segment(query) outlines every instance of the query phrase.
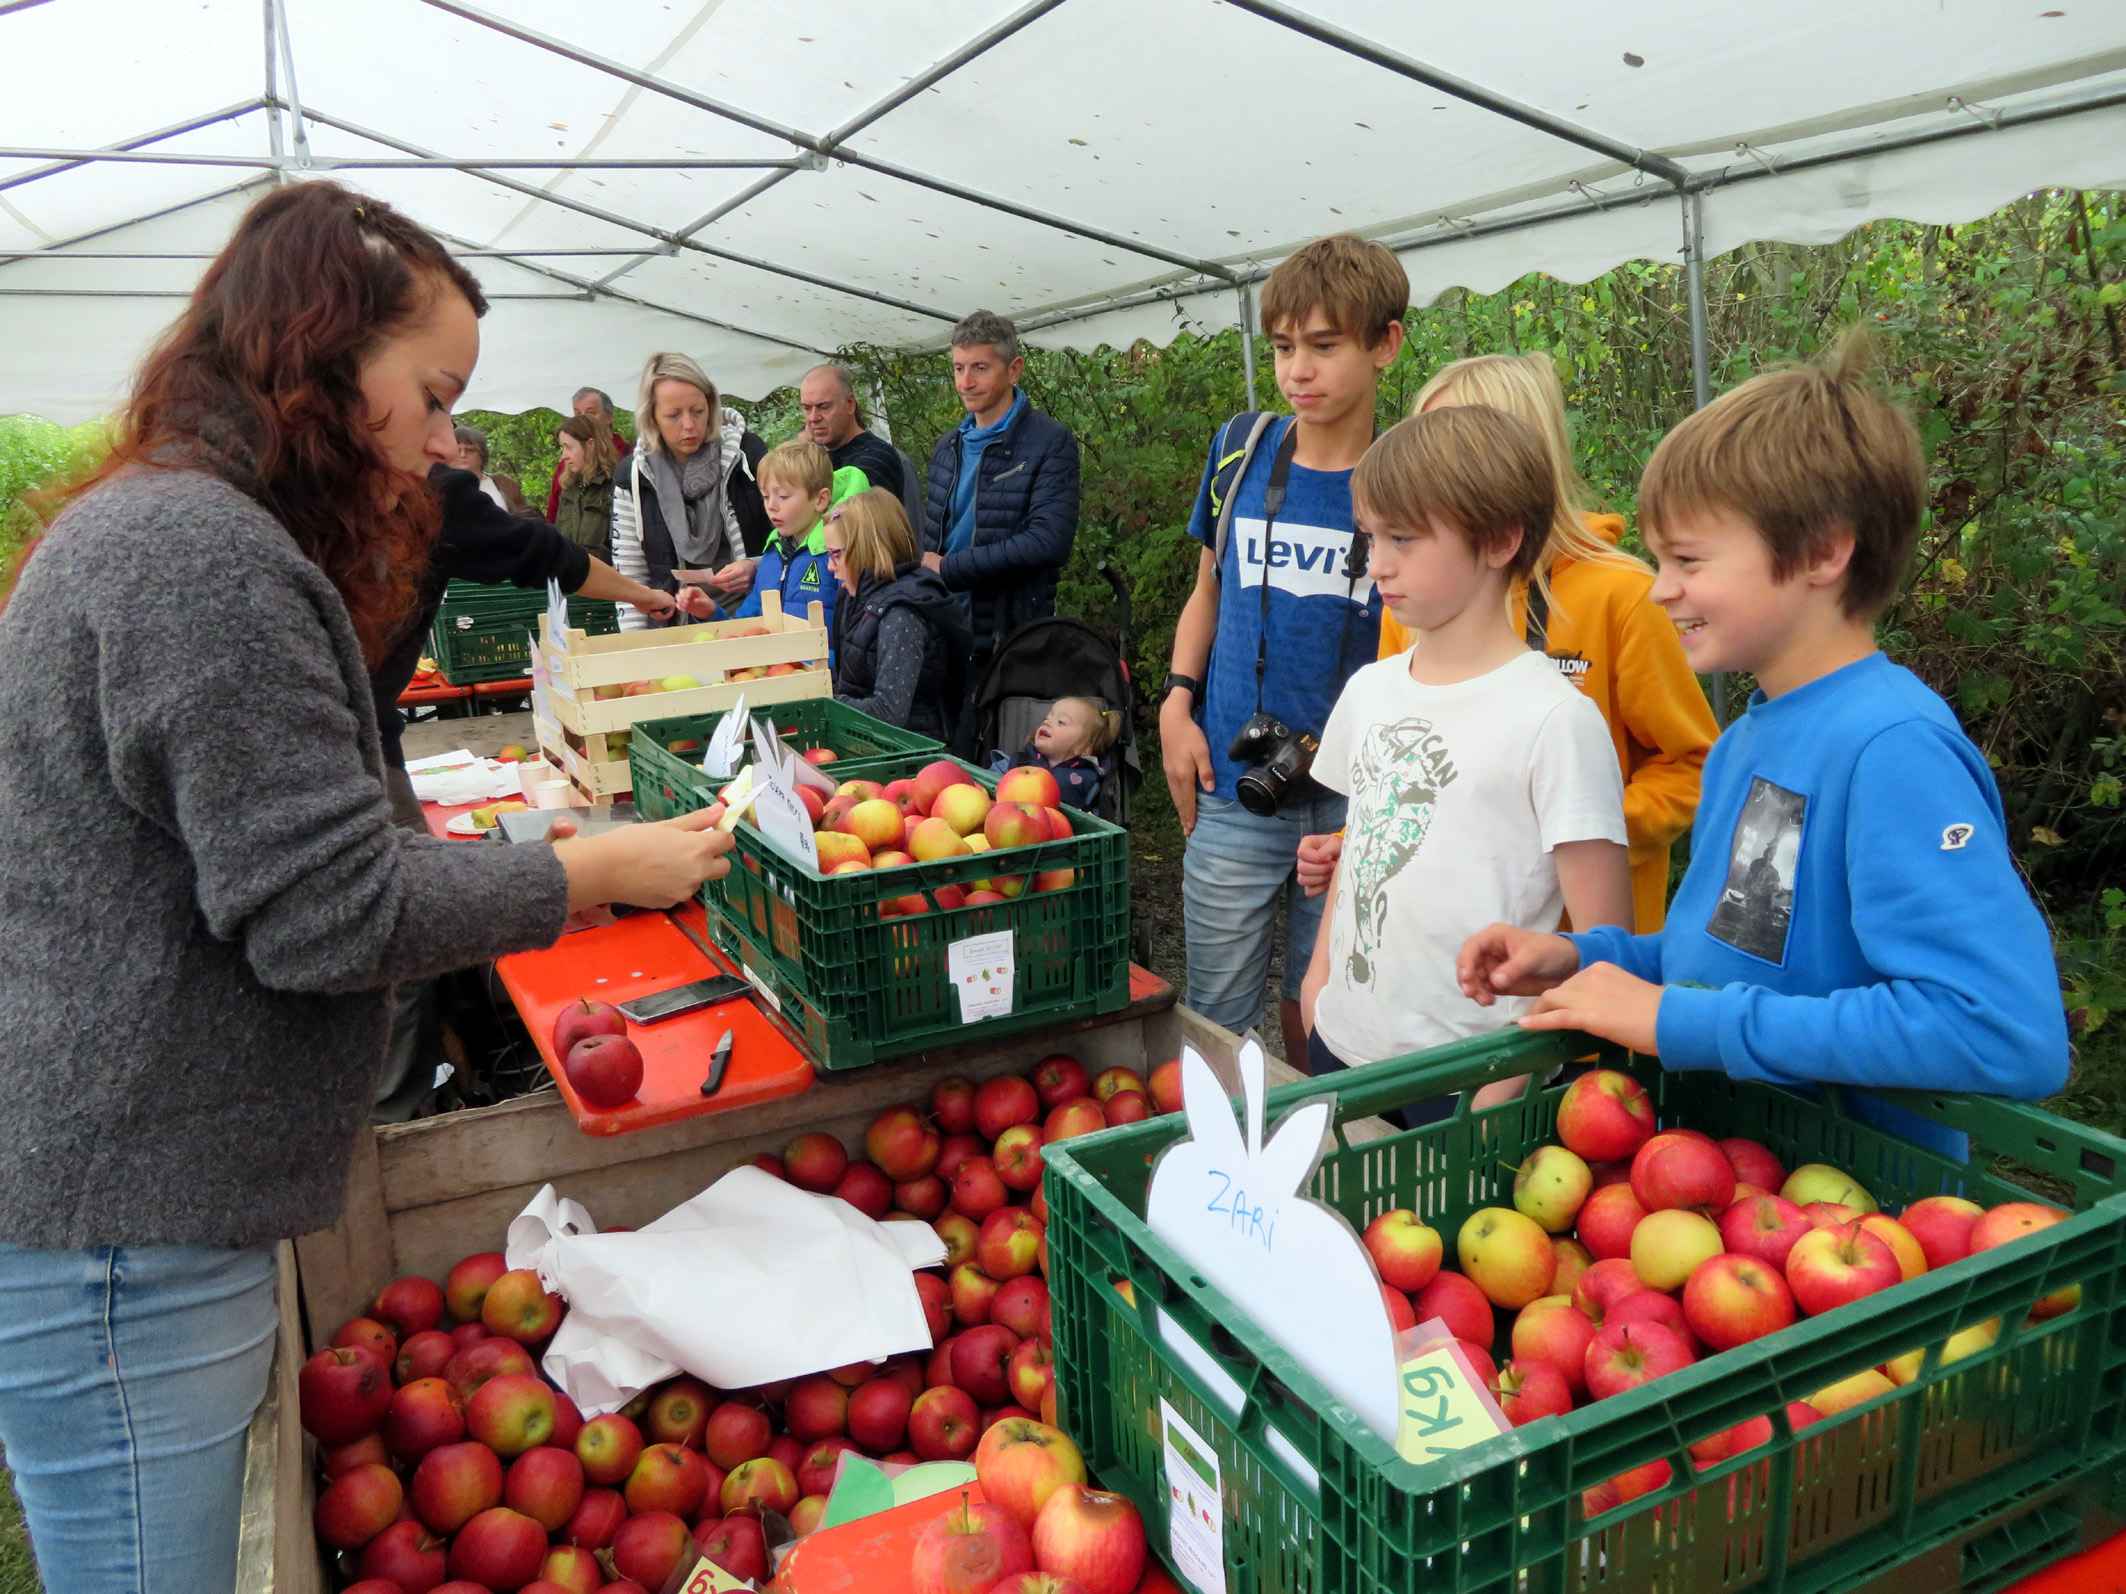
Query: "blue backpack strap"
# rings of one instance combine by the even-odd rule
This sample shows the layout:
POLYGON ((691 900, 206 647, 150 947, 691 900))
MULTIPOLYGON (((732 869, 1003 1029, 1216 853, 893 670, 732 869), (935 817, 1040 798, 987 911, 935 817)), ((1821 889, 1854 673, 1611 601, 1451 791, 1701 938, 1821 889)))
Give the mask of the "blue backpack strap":
POLYGON ((1224 553, 1230 537, 1230 525, 1240 483, 1260 443, 1277 418, 1273 412, 1245 412, 1230 419, 1218 434, 1214 447, 1213 472, 1210 484, 1209 507, 1215 519, 1214 568, 1222 573, 1224 553))

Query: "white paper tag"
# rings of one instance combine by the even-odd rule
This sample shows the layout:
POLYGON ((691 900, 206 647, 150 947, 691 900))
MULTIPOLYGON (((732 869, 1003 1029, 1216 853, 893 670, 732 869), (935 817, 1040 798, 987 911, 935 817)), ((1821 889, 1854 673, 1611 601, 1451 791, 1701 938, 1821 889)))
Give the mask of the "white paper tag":
POLYGON ((756 773, 753 815, 765 838, 781 850, 816 871, 820 865, 808 810, 796 796, 794 777, 787 768, 772 776, 756 773))
MULTIPOLYGON (((703 755, 702 767, 705 773, 715 779, 728 779, 736 773, 743 754, 742 739, 746 723, 743 694, 719 723, 709 739, 703 755)), ((775 768, 773 763, 763 762, 762 768, 775 768)))
POLYGON ((766 980, 750 964, 741 961, 741 972, 765 1000, 780 1014, 782 1008, 781 1000, 766 980))
POLYGON ((1003 931, 952 942, 948 949, 948 973, 958 996, 963 1025, 1012 1013, 1014 998, 1014 931, 1003 931))
POLYGON ((557 652, 563 649, 567 618, 566 601, 557 580, 549 578, 548 585, 547 628, 550 644, 557 652))
POLYGON ((1223 1518, 1221 1472, 1216 1450, 1195 1431, 1164 1398, 1160 1402, 1172 1558, 1176 1570, 1205 1594, 1224 1594, 1226 1585, 1222 1540, 1223 1518))
POLYGON ((791 768, 793 790, 808 785, 827 798, 833 797, 838 789, 837 784, 789 748, 768 715, 754 716, 752 724, 756 757, 766 767, 776 769, 791 768))

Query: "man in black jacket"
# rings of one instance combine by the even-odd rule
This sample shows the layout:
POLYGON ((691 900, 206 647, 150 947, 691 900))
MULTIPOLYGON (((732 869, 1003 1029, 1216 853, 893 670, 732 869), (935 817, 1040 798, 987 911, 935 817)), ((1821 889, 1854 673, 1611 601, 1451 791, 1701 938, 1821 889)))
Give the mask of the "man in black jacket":
MULTIPOLYGON (((1079 508, 1079 448, 1074 436, 1058 422, 1032 407, 1016 384, 1024 366, 1013 323, 990 311, 976 311, 954 327, 951 348, 954 382, 968 415, 938 443, 930 464, 922 535, 923 561, 969 601, 974 644, 969 697, 997 648, 1019 625, 1054 614, 1057 583, 1074 541, 1079 508)), ((972 751, 973 725, 965 724, 956 742, 972 751)))

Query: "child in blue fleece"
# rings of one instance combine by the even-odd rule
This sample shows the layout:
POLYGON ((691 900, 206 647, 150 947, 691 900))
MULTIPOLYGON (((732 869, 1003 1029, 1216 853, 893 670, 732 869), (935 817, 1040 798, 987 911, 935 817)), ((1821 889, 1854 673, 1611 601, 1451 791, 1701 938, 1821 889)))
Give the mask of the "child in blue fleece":
MULTIPOLYGON (((1913 425, 1864 379, 1865 347, 1850 340, 1823 365, 1760 375, 1683 422, 1664 439, 1645 469, 1639 503, 1642 531, 1659 564, 1652 596, 1668 613, 1696 670, 1750 672, 1759 683, 1746 712, 1721 735, 1706 764, 1688 868, 1662 931, 1637 937, 1608 927, 1570 936, 1495 924, 1465 942, 1456 971, 1463 992, 1484 1006, 1502 994, 1540 995, 1523 1027, 1584 1030, 1660 1059, 1668 1070, 1720 1069, 1740 1079, 2044 1097, 2061 1090, 2070 1068, 2064 1014, 2049 933, 2017 873, 1989 766, 1938 694, 1876 650, 1873 622, 1897 593, 1925 500, 1925 464, 1913 425)), ((1861 1092, 1854 1110, 1881 1127, 1960 1159, 1965 1138, 1861 1092)))

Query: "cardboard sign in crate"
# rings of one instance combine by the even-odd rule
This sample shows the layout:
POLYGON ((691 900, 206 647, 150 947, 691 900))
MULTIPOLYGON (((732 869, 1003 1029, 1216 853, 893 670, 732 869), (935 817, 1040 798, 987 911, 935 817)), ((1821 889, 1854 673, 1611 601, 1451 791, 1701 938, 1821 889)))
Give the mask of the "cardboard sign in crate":
POLYGON ((595 636, 570 628, 557 648, 542 629, 532 648, 533 710, 542 753, 591 801, 608 801, 633 789, 628 759, 631 726, 639 721, 721 712, 734 707, 742 696, 752 708, 832 695, 822 606, 814 602, 803 620, 785 613, 777 593, 767 592, 759 618, 595 636), (689 677, 696 685, 622 693, 622 688, 689 677))
POLYGON ((1949 1094, 1891 1093, 1899 1104, 1970 1135, 1970 1162, 1961 1165, 1848 1115, 1833 1089, 1820 1098, 1700 1071, 1672 1073, 1578 1035, 1506 1031, 1271 1092, 1265 1124, 1309 1099, 1333 1099, 1336 1131, 1307 1191, 1361 1229, 1383 1210, 1410 1206, 1449 1240, 1477 1207, 1510 1204, 1515 1167, 1554 1136, 1561 1087, 1362 1144, 1349 1120, 1565 1064, 1596 1051, 1647 1086, 1662 1124, 1760 1140, 1788 1165, 1831 1162, 1889 1205, 1954 1193, 1983 1204, 2049 1199, 2071 1211, 2063 1222, 1602 1399, 1420 1465, 1403 1459, 1148 1227, 1144 1215, 1151 1164, 1184 1130, 1175 1117, 1127 1126, 1048 1148, 1044 1181, 1062 1417, 1096 1477, 1138 1500, 1155 1544, 1168 1543, 1172 1463, 1162 1454, 1162 1415, 1171 1410, 1201 1439, 1226 1579, 1253 1594, 1472 1594, 1514 1590, 1627 1594, 1877 1594, 1993 1590, 2126 1526, 2126 1142, 2019 1103, 1949 1094), (1912 1380, 1795 1431, 1785 1406, 1919 1348, 1926 1355, 1912 1380), (1618 1474, 1659 1461, 1672 1467, 1670 1482, 1592 1517, 1584 1495, 1618 1474), (1686 1447, 1762 1414, 1774 1424, 1768 1442, 1715 1464, 1696 1463, 1686 1447), (2002 1326, 1990 1347, 1944 1357, 1948 1336, 1992 1318, 2002 1326), (2080 1302, 2061 1316, 2028 1320, 2034 1301, 2078 1283, 2080 1302))

